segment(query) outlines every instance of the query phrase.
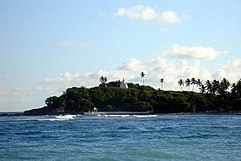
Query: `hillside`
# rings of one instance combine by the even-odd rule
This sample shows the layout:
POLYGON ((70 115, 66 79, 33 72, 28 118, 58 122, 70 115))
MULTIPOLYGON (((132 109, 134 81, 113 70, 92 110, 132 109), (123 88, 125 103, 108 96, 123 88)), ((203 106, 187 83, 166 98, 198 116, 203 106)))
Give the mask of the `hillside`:
POLYGON ((138 84, 128 83, 128 89, 119 88, 120 82, 118 81, 114 82, 110 82, 104 85, 103 83, 96 87, 90 88, 80 87, 76 87, 68 88, 62 95, 58 96, 54 96, 47 98, 45 102, 46 106, 42 108, 25 111, 26 115, 52 114, 63 113, 82 113, 87 111, 91 111, 95 107, 100 111, 125 111, 134 112, 151 111, 154 113, 171 113, 190 112, 194 113, 199 112, 228 112, 241 111, 241 101, 240 97, 241 91, 240 89, 232 90, 232 92, 224 92, 223 94, 215 93, 198 93, 190 91, 166 91, 158 89, 157 90, 149 86, 142 86, 138 84))

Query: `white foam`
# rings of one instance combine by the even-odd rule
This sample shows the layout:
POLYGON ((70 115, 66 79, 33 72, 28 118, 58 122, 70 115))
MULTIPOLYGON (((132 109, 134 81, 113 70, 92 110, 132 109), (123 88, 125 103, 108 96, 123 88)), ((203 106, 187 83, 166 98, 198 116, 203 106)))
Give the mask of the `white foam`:
POLYGON ((73 119, 77 116, 75 115, 58 115, 60 116, 56 116, 56 118, 61 119, 73 119))
POLYGON ((157 117, 157 115, 132 115, 135 117, 140 118, 144 118, 157 117))
POLYGON ((103 115, 106 117, 129 117, 131 115, 103 115))
POLYGON ((129 114, 125 115, 120 114, 122 115, 99 115, 101 114, 97 115, 97 116, 101 117, 105 116, 103 117, 130 117, 143 118, 151 118, 159 116, 157 115, 127 115, 129 114))
POLYGON ((76 115, 58 115, 60 116, 55 116, 55 118, 48 118, 42 119, 38 119, 38 121, 64 121, 71 120, 76 118, 76 115))

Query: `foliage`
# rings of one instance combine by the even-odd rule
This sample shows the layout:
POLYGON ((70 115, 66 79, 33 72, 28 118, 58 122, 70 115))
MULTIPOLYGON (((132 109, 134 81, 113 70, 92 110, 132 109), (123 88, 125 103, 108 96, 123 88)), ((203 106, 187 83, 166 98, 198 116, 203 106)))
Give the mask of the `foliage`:
POLYGON ((185 80, 181 79, 177 82, 181 87, 185 85, 194 89, 194 85, 200 88, 200 94, 192 91, 164 91, 159 89, 157 90, 150 86, 139 85, 139 84, 128 83, 129 88, 127 89, 119 88, 120 81, 106 83, 107 78, 101 76, 101 82, 100 86, 91 88, 77 87, 68 88, 60 97, 54 96, 47 98, 45 102, 46 104, 45 111, 57 111, 62 108, 66 112, 80 112, 91 111, 94 107, 98 108, 98 111, 148 111, 152 111, 155 113, 168 113, 191 112, 195 112, 220 111, 224 112, 233 111, 241 111, 241 78, 236 84, 232 84, 231 89, 229 81, 225 78, 220 81, 215 80, 211 81, 207 80, 203 85, 201 80, 193 78, 185 80))

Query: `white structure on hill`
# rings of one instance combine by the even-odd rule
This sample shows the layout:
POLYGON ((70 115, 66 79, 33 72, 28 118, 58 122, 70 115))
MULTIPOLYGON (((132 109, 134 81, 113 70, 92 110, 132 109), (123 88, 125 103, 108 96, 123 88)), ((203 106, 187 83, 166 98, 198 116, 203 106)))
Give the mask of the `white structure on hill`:
POLYGON ((128 87, 127 83, 125 83, 124 77, 122 82, 120 82, 120 88, 122 88, 127 89, 128 87))

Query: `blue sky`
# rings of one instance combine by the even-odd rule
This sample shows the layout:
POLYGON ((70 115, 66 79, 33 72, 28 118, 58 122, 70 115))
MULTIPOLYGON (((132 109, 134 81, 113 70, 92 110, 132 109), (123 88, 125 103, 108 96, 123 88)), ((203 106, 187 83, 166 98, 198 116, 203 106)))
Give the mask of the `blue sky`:
POLYGON ((44 102, 47 97, 54 95, 60 95, 66 88, 74 86, 82 86, 91 87, 99 84, 99 77, 103 75, 107 77, 109 81, 125 78, 126 82, 142 83, 139 74, 142 70, 147 73, 146 83, 156 88, 160 87, 159 79, 164 78, 165 82, 164 89, 169 90, 179 90, 177 82, 180 77, 184 79, 193 77, 205 80, 221 79, 225 77, 231 82, 237 82, 241 77, 241 60, 240 55, 241 43, 241 2, 237 0, 181 0, 172 0, 168 1, 160 0, 149 1, 145 0, 117 0, 113 1, 93 0, 86 1, 48 0, 2 0, 0 6, 0 111, 22 111, 36 107, 44 106, 44 102))

